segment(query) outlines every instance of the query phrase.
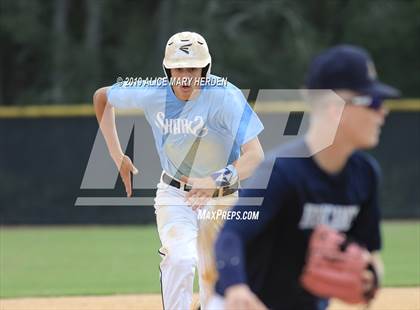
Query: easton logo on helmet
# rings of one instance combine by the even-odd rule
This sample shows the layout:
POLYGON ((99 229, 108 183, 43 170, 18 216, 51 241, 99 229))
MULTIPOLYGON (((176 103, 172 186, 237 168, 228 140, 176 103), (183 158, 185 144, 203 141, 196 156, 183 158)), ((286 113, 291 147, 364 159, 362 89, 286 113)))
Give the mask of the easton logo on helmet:
POLYGON ((181 46, 179 49, 187 54, 189 54, 189 48, 192 44, 191 42, 190 44, 186 44, 181 46))

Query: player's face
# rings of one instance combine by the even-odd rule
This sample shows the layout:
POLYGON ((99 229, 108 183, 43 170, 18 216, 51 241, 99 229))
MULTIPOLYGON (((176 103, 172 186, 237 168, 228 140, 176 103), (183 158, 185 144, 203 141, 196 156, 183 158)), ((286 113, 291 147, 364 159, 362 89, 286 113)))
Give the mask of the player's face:
POLYGON ((199 80, 201 77, 202 72, 202 68, 176 68, 171 70, 171 76, 173 79, 174 84, 172 86, 174 92, 178 99, 183 100, 190 100, 193 95, 194 90, 196 90, 200 88, 199 84, 199 80))
MULTIPOLYGON (((340 125, 341 131, 347 141, 350 141, 355 148, 372 148, 378 144, 382 125, 384 124, 385 118, 387 111, 382 107, 376 110, 368 107, 350 104, 346 104, 344 108, 340 125)), ((352 92, 343 99, 346 101, 350 101, 350 99, 358 94, 352 92)))

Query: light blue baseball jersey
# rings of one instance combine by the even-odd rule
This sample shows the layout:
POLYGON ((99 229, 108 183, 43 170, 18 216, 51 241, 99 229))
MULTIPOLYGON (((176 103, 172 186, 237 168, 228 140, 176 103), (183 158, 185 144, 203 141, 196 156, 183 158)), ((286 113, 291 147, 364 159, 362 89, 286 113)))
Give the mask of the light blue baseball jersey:
MULTIPOLYGON (((255 138, 264 129, 263 125, 256 114, 248 104, 241 90, 230 83, 221 86, 216 83, 209 83, 202 87, 197 97, 189 101, 178 100, 169 84, 141 84, 137 86, 125 86, 117 84, 109 88, 107 94, 109 103, 117 108, 140 108, 144 110, 145 116, 153 131, 156 148, 160 158, 162 169, 169 174, 178 178, 182 175, 194 177, 204 177, 232 163, 240 157, 240 146, 255 138)), ((213 82, 221 78, 211 74, 210 78, 213 82)))

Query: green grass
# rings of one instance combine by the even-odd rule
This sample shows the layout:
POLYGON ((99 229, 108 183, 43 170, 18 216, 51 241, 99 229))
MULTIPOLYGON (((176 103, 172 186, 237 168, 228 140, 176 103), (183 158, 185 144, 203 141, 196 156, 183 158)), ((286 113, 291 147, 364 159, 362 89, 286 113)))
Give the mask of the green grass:
MULTIPOLYGON (((160 290, 158 265, 160 260, 157 250, 160 244, 155 226, 133 226, 111 227, 107 226, 69 227, 58 227, 30 227, 0 228, 0 298, 28 296, 97 295, 124 293, 158 293, 160 290)), ((384 239, 384 250, 383 255, 386 268, 385 286, 420 286, 420 222, 388 222, 383 225, 384 239)))
POLYGON ((385 271, 384 286, 420 286, 420 222, 416 222, 412 221, 408 222, 392 222, 386 222, 383 226, 384 243, 382 255, 385 265, 385 271))
POLYGON ((94 227, 1 228, 0 232, 0 297, 72 295, 153 292, 159 292, 160 288, 158 263, 160 258, 157 252, 160 244, 155 226, 139 227, 94 227))

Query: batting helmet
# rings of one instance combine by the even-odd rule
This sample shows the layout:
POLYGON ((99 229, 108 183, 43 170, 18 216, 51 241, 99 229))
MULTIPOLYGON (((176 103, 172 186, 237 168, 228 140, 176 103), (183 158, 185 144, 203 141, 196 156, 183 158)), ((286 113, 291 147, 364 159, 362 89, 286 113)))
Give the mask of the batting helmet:
POLYGON ((211 58, 207 44, 204 38, 200 34, 193 32, 180 32, 172 36, 168 41, 166 45, 165 54, 163 61, 163 68, 167 77, 170 78, 170 69, 177 68, 203 68, 203 75, 204 77, 210 74, 211 62, 211 58))

